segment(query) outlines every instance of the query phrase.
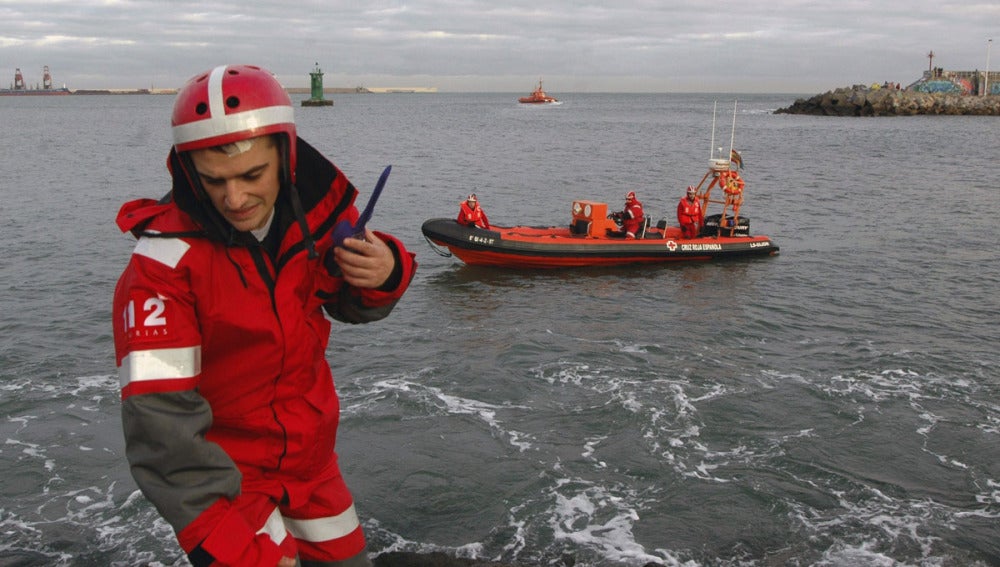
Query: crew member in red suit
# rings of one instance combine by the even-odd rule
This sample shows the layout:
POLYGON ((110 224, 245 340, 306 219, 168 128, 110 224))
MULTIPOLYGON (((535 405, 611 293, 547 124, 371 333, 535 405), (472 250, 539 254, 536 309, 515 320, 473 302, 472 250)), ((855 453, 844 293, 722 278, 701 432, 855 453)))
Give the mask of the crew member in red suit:
POLYGON ((485 229, 490 229, 490 225, 486 214, 478 202, 477 196, 474 193, 469 195, 465 201, 461 203, 460 210, 457 220, 460 224, 477 227, 485 229))
POLYGON ((336 166, 297 136, 291 100, 269 71, 254 66, 221 66, 193 77, 178 93, 172 113, 173 146, 167 159, 173 187, 165 198, 128 201, 119 212, 117 225, 137 237, 138 243, 116 286, 113 303, 113 331, 121 389, 123 429, 131 474, 144 495, 172 527, 192 566, 317 566, 358 567, 371 565, 354 503, 338 466, 335 444, 340 407, 326 355, 332 320, 364 324, 386 317, 406 290, 417 266, 414 257, 396 237, 368 228, 336 245, 330 230, 340 221, 357 222, 356 189, 336 166))
POLYGON ((678 205, 677 212, 678 221, 682 230, 683 238, 695 238, 699 233, 703 221, 701 205, 700 201, 697 197, 697 190, 693 187, 688 185, 685 197, 682 197, 678 205))
POLYGON ((627 239, 635 239, 640 230, 645 217, 642 203, 637 199, 634 191, 631 191, 626 194, 625 201, 625 206, 622 212, 617 215, 621 220, 622 228, 627 239))

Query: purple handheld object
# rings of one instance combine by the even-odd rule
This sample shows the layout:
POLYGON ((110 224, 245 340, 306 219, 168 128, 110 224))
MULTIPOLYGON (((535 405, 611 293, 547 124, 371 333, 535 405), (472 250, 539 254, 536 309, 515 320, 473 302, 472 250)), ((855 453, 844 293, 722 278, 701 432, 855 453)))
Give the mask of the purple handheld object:
POLYGON ((392 165, 388 165, 383 171, 376 185, 375 189, 366 206, 355 224, 351 224, 348 220, 343 220, 337 223, 332 232, 332 236, 335 246, 341 246, 345 239, 353 237, 363 237, 366 224, 370 219, 375 205, 380 195, 390 173, 392 165))

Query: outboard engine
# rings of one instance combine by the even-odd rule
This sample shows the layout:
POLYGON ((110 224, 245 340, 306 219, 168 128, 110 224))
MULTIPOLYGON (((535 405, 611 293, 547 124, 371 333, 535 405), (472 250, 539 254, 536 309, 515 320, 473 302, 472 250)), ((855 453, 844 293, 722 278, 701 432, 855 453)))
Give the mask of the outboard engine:
POLYGON ((750 236, 749 227, 750 223, 748 218, 741 216, 734 229, 734 216, 727 216, 723 222, 720 214, 706 216, 699 236, 730 236, 730 231, 732 236, 750 236))

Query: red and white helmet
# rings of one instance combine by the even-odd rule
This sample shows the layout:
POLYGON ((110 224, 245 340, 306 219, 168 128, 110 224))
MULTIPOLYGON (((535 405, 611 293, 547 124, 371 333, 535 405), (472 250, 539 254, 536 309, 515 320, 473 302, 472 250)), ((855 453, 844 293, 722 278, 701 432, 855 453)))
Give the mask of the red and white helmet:
POLYGON ((629 191, 626 195, 625 197, 626 201, 632 201, 636 199, 636 195, 634 191, 629 191))
POLYGON ((173 108, 172 129, 175 149, 178 153, 226 144, 270 134, 285 134, 287 138, 289 176, 293 182, 296 162, 296 131, 293 108, 288 94, 271 73, 257 66, 241 65, 218 66, 191 78, 179 92, 173 108))

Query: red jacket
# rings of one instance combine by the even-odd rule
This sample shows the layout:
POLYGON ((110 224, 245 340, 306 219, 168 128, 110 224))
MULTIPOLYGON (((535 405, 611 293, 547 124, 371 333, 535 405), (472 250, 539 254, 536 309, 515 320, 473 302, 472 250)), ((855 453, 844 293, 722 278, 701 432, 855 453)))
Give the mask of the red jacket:
POLYGON ((277 238, 273 256, 248 233, 234 231, 214 210, 210 202, 196 198, 177 155, 171 151, 170 164, 174 179, 170 201, 139 200, 124 204, 116 221, 123 230, 131 231, 140 239, 118 283, 114 295, 114 338, 121 385, 123 424, 130 470, 143 493, 173 527, 187 552, 206 541, 244 541, 253 546, 253 529, 229 515, 230 502, 246 489, 287 498, 293 505, 309 497, 284 479, 303 480, 336 463, 335 446, 340 407, 325 354, 332 325, 323 312, 340 321, 362 323, 385 318, 405 291, 416 269, 415 259, 396 238, 379 233, 396 255, 397 268, 383 289, 357 289, 342 281, 332 257, 331 227, 340 219, 357 219, 356 192, 343 173, 300 139, 298 147, 298 190, 311 237, 304 239, 286 189, 282 189, 274 220, 277 238), (314 240, 316 257, 308 255, 309 241, 314 240))
POLYGON ((702 221, 702 216, 701 203, 699 199, 689 201, 686 196, 681 198, 680 202, 678 203, 677 214, 679 224, 684 225, 695 224, 700 225, 702 221))
POLYGON ((622 225, 625 231, 629 233, 635 234, 639 231, 644 219, 644 212, 642 203, 635 198, 631 201, 626 203, 625 207, 622 213, 623 218, 622 225))
POLYGON ((464 200, 461 205, 459 214, 456 221, 463 225, 477 226, 484 229, 490 229, 490 225, 487 217, 482 207, 477 205, 475 209, 471 208, 464 200))

